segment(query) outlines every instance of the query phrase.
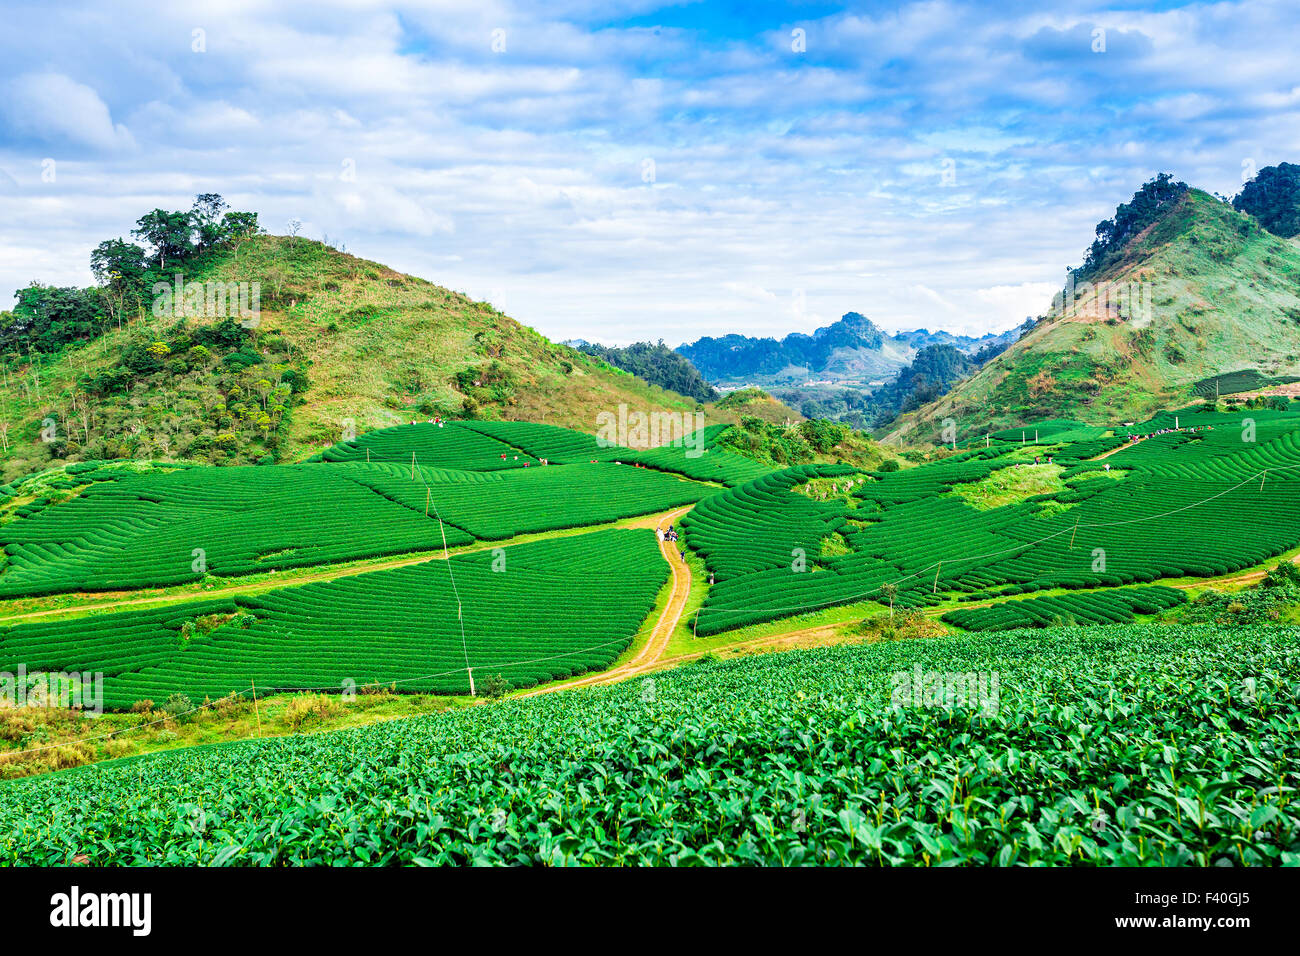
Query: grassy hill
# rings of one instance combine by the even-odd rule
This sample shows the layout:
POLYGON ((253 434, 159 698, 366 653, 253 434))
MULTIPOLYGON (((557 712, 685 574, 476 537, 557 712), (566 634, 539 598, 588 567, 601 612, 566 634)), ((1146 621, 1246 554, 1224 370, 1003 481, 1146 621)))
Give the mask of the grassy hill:
POLYGON ((1269 377, 1300 374, 1300 241, 1272 235, 1253 218, 1193 188, 1169 206, 1086 283, 1075 287, 1072 301, 1061 295, 1050 312, 1011 347, 939 400, 901 417, 883 432, 892 443, 934 441, 944 418, 954 418, 960 435, 1045 419, 1069 418, 1087 421, 1141 420, 1158 408, 1188 403, 1199 381, 1223 373, 1254 369, 1269 377))
POLYGON ((215 463, 299 460, 349 434, 432 416, 541 421, 594 432, 600 411, 616 411, 621 403, 640 411, 705 412, 710 422, 735 421, 733 414, 713 411, 569 347, 556 344, 487 304, 308 239, 261 235, 187 259, 179 269, 187 282, 260 282, 262 308, 258 328, 201 316, 158 318, 146 311, 101 335, 52 355, 31 354, 9 362, 0 381, 0 452, 5 480, 68 461, 105 458, 190 459, 215 463))

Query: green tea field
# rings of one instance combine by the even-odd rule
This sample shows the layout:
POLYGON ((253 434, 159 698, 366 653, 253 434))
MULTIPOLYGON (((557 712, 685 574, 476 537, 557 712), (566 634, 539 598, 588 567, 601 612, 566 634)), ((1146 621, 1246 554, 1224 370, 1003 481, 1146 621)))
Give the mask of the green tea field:
POLYGON ((1300 729, 1300 629, 1236 630, 1128 626, 996 634, 777 654, 685 668, 621 684, 330 733, 191 750, 78 769, 0 786, 0 861, 57 864, 82 855, 89 864, 516 864, 1151 865, 1252 866, 1300 862, 1300 788, 1295 777, 1294 740, 1300 729), (954 692, 952 674, 969 679, 954 692))

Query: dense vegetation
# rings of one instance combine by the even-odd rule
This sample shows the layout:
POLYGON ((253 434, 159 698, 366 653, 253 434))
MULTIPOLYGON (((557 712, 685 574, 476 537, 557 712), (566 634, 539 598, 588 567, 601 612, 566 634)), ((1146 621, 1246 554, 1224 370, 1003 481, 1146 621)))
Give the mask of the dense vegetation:
POLYGON ((578 346, 580 350, 641 378, 650 383, 703 402, 714 400, 719 396, 688 359, 669 348, 661 340, 656 344, 641 342, 625 347, 610 347, 589 343, 578 346))
POLYGON ((37 283, 17 291, 17 303, 12 313, 0 313, 0 357, 7 361, 34 353, 56 353, 72 342, 88 340, 151 310, 155 303, 154 283, 171 286, 175 274, 196 258, 215 249, 232 247, 260 232, 256 213, 231 211, 223 198, 215 194, 198 195, 190 211, 153 210, 140 218, 131 234, 147 243, 147 248, 118 238, 101 242, 91 254, 90 266, 100 285, 83 289, 51 287, 37 283))
POLYGON ((475 708, 346 731, 176 752, 0 785, 0 856, 5 862, 61 865, 81 856, 90 864, 572 864, 1161 865, 1234 866, 1296 864, 1300 817, 1293 749, 1300 722, 1300 630, 1130 627, 1021 632, 787 653, 688 667, 619 685, 475 708))
POLYGON ((1082 266, 1072 273, 1076 281, 1086 280, 1100 273, 1118 258, 1132 239, 1155 223, 1165 209, 1181 198, 1188 190, 1187 184, 1173 179, 1169 173, 1160 173, 1137 190, 1129 202, 1120 204, 1113 217, 1097 224, 1095 239, 1085 256, 1082 266))
POLYGON ((1233 202, 1233 207, 1239 211, 1255 216, 1267 230, 1285 239, 1300 235, 1300 165, 1285 162, 1278 165, 1263 168, 1249 181, 1245 183, 1233 202))
POLYGON ((53 290, 37 285, 21 292, 15 311, 0 313, 0 336, 8 329, 8 345, 0 347, 0 480, 8 481, 52 466, 104 458, 185 459, 220 464, 299 461, 348 434, 429 417, 540 420, 589 430, 594 408, 711 413, 713 408, 653 385, 572 348, 556 345, 487 304, 301 237, 261 235, 249 214, 212 215, 161 210, 141 218, 140 245, 118 239, 102 244, 92 261, 99 285, 85 290, 53 290))
POLYGON ((913 445, 938 441, 944 419, 955 421, 960 439, 1040 419, 1068 418, 1100 423, 1143 419, 1158 409, 1186 404, 1196 383, 1249 363, 1264 376, 1275 379, 1300 375, 1300 353, 1296 333, 1300 316, 1300 245, 1271 233, 1224 201, 1192 187, 1170 199, 1173 184, 1166 184, 1163 203, 1152 197, 1138 207, 1156 211, 1147 228, 1139 228, 1147 217, 1134 212, 1115 218, 1128 226, 1106 231, 1111 237, 1128 234, 1127 240, 1102 254, 1105 264, 1095 273, 1076 270, 1069 309, 1064 297, 1017 342, 935 402, 900 417, 885 439, 913 445))
POLYGON ((871 400, 876 416, 876 424, 882 424, 891 420, 900 412, 913 410, 947 393, 955 383, 966 377, 980 365, 977 361, 951 345, 930 345, 920 350, 910 364, 901 370, 896 378, 872 394, 871 400))
POLYGON ((1208 377, 1196 383, 1192 389, 1193 393, 1204 398, 1208 398, 1267 388, 1276 385, 1300 381, 1300 376, 1268 376, 1255 369, 1246 369, 1208 377))

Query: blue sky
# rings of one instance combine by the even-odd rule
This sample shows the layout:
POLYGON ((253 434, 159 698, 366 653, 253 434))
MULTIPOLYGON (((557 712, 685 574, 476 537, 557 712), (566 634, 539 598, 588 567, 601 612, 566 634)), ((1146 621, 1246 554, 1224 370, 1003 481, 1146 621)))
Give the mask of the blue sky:
POLYGON ((1284 2, 1173 4, 919 2, 908 4, 584 2, 371 3, 366 0, 225 0, 208 3, 6 3, 0 63, 0 301, 30 281, 88 284, 88 252, 153 207, 186 208, 195 193, 217 191, 279 233, 291 217, 304 221, 303 233, 494 303, 550 336, 620 343, 661 337, 672 345, 704 334, 806 331, 856 309, 890 330, 923 326, 975 333, 1006 328, 1045 310, 1068 265, 1077 264, 1097 222, 1159 170, 1230 195, 1253 168, 1300 159, 1300 7, 1284 2))

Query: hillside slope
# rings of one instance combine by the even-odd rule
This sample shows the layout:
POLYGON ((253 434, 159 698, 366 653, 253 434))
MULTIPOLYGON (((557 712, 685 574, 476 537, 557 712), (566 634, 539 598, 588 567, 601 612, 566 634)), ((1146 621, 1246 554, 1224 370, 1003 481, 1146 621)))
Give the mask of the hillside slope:
MULTIPOLYGON (((160 318, 147 313, 54 355, 33 354, 9 363, 0 382, 0 428, 5 480, 71 460, 95 458, 178 458, 238 462, 298 460, 350 434, 435 415, 549 422, 593 433, 600 411, 617 413, 620 404, 641 411, 706 412, 695 401, 652 385, 572 348, 556 344, 485 303, 307 239, 261 235, 183 263, 185 282, 260 282, 262 311, 257 329, 202 316, 160 318)), ((735 421, 726 411, 708 413, 710 421, 735 421)))
POLYGON ((938 400, 895 421, 884 433, 890 443, 932 441, 946 417, 956 420, 959 435, 1043 419, 1070 418, 1091 421, 1140 420, 1158 408, 1188 403, 1198 381, 1220 373, 1256 368, 1268 375, 1300 374, 1300 240, 1282 238, 1265 231, 1256 220, 1194 188, 1172 203, 1099 272, 1073 289, 1073 302, 1059 295, 1050 312, 1001 355, 938 400))

